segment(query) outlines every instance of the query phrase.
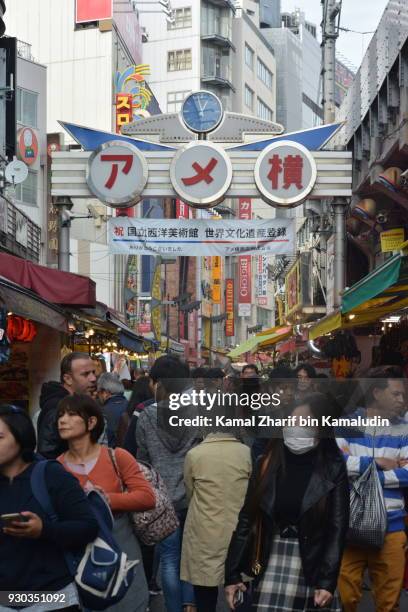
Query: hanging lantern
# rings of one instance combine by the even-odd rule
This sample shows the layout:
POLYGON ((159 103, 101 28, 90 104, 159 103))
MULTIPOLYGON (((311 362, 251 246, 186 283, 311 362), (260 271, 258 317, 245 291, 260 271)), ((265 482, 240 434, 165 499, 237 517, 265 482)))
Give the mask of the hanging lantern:
POLYGON ((14 341, 31 342, 37 334, 37 328, 33 322, 21 317, 14 315, 9 315, 7 322, 7 336, 10 342, 14 341))
POLYGON ((396 167, 390 167, 382 172, 379 176, 379 179, 386 183, 390 183, 393 186, 399 186, 401 182, 401 174, 402 172, 400 168, 396 167))
POLYGON ((359 235, 362 225, 360 220, 354 217, 349 217, 346 222, 346 228, 349 233, 353 236, 355 236, 359 235))

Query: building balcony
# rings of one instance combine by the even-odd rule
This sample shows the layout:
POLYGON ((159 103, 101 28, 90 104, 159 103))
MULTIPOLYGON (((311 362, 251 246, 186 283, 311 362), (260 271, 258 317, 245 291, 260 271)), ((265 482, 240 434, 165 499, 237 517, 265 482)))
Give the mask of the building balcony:
POLYGON ((32 45, 24 41, 18 40, 17 41, 17 54, 20 58, 31 61, 35 61, 34 60, 32 53, 32 45))
POLYGON ((204 0, 208 3, 206 4, 210 4, 223 8, 228 8, 232 10, 235 14, 235 2, 232 0, 204 0))
POLYGON ((38 263, 40 258, 41 228, 31 221, 29 217, 22 212, 9 201, 0 196, 0 249, 17 256, 38 263))
POLYGON ((231 34, 226 31, 221 31, 223 32, 203 33, 201 35, 202 40, 224 48, 230 48, 235 51, 235 47, 232 42, 231 38, 231 34))
POLYGON ((230 80, 225 75, 219 74, 215 72, 205 73, 201 76, 201 81, 204 83, 222 88, 228 88, 235 92, 235 89, 230 80))

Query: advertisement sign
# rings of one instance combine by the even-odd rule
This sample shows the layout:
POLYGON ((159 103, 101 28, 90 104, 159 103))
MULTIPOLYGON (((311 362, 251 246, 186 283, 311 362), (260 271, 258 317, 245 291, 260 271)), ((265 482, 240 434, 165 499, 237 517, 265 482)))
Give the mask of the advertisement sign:
POLYGON ((334 309, 334 274, 335 252, 335 236, 333 235, 327 240, 326 267, 326 308, 327 314, 331 313, 334 309))
MULTIPOLYGON (((238 316, 251 316, 251 303, 252 299, 251 284, 251 255, 245 255, 238 258, 238 316)), ((238 202, 238 216, 240 220, 248 221, 252 221, 252 203, 251 199, 245 198, 240 198, 238 202)))
POLYGON ((317 178, 317 170, 315 161, 310 151, 300 144, 290 141, 283 140, 271 144, 260 154, 256 162, 254 172, 255 182, 263 198, 273 206, 289 208, 299 205, 311 193, 317 178))
POLYGON ((212 279, 211 288, 212 302, 215 304, 221 304, 221 275, 222 277, 221 270, 221 257, 217 256, 212 257, 211 267, 212 271, 212 279))
POLYGON ((18 149, 19 158, 29 166, 33 165, 38 159, 38 140, 36 135, 34 131, 30 128, 25 127, 18 131, 17 135, 18 149))
POLYGON ((257 269, 257 289, 256 293, 258 300, 258 306, 267 306, 267 286, 268 280, 267 259, 265 255, 258 256, 257 269))
POLYGON ((189 219, 191 216, 191 209, 187 204, 182 201, 178 199, 176 201, 176 218, 179 219, 189 219))
POLYGON ((401 228, 396 228, 389 230, 381 232, 380 236, 381 240, 381 249, 382 253, 395 251, 400 249, 405 240, 405 230, 402 226, 401 228))
POLYGON ((76 0, 75 15, 75 23, 83 23, 108 19, 112 19, 112 0, 76 0))
POLYGON ((234 279, 230 278, 225 280, 225 306, 227 317, 225 325, 225 333, 226 337, 230 337, 234 336, 234 279))
POLYGON ((139 300, 139 308, 138 321, 137 329, 140 334, 147 333, 151 332, 151 305, 150 301, 144 300, 139 300))
POLYGON ((299 307, 301 303, 300 278, 300 260, 298 260, 287 274, 285 281, 286 309, 286 314, 289 315, 299 307))
MULTIPOLYGON (((224 256, 245 253, 240 270, 250 272, 250 254, 269 253, 279 255, 293 253, 294 235, 293 220, 281 218, 262 220, 256 220, 246 223, 236 220, 225 220, 221 221, 209 219, 178 219, 177 224, 172 219, 148 219, 117 217, 108 220, 108 235, 111 252, 117 254, 133 254, 164 255, 201 257, 209 255, 216 256, 224 256)), ((250 290, 249 296, 240 302, 251 301, 250 290)))
POLYGON ((134 64, 140 64, 142 60, 142 32, 137 11, 135 9, 133 0, 113 0, 113 19, 121 38, 125 44, 133 60, 134 64))
POLYGON ((116 96, 116 133, 121 133, 121 126, 131 123, 133 120, 133 97, 131 94, 123 93, 117 93, 116 96))
POLYGON ((131 65, 121 72, 117 70, 115 78, 115 89, 117 95, 127 95, 131 97, 132 105, 132 111, 130 123, 141 117, 146 118, 151 115, 147 110, 153 97, 153 95, 145 80, 145 76, 150 74, 150 66, 146 64, 131 65))

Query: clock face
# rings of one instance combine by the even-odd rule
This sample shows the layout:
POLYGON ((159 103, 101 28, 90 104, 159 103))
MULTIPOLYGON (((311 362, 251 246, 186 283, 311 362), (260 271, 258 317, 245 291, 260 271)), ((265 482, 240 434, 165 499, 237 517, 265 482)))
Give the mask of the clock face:
POLYGON ((191 130, 198 133, 203 133, 213 131, 221 122, 223 114, 222 104, 215 94, 205 91, 191 93, 185 100, 181 112, 182 119, 187 127, 191 130))

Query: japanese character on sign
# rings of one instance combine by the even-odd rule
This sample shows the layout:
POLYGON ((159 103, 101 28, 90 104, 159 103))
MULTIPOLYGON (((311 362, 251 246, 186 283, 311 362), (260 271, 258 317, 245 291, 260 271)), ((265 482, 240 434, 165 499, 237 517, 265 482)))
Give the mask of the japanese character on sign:
POLYGON ((114 232, 115 236, 124 236, 124 228, 119 226, 115 226, 114 228, 114 232))
POLYGON ((204 181, 208 184, 214 181, 211 173, 218 163, 218 160, 212 157, 208 164, 203 168, 199 163, 195 162, 191 165, 196 172, 196 175, 188 178, 182 178, 182 182, 187 186, 194 185, 202 181, 204 181))
POLYGON ((288 189, 293 183, 299 190, 303 189, 302 181, 303 163, 303 158, 299 155, 288 155, 282 160, 280 156, 275 153, 269 160, 271 168, 267 178, 271 180, 272 189, 278 189, 279 185, 278 183, 279 175, 282 171, 283 167, 283 188, 288 189))
MULTIPOLYGON (((130 155, 117 155, 105 154, 101 156, 101 162, 125 162, 121 172, 126 175, 130 172, 133 164, 133 156, 129 154, 130 155)), ((111 173, 108 179, 105 184, 106 189, 111 189, 114 185, 116 181, 118 174, 118 163, 112 163, 111 173)))

